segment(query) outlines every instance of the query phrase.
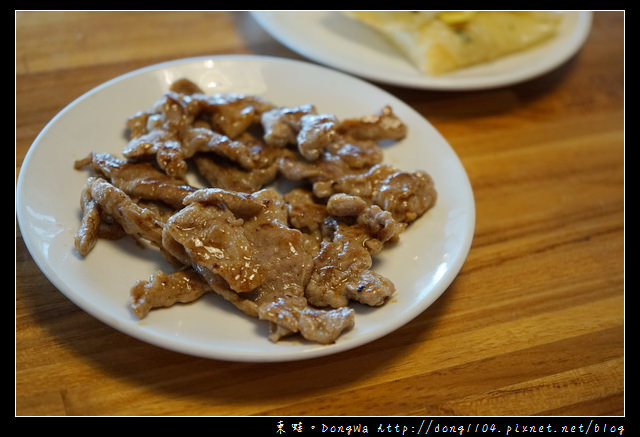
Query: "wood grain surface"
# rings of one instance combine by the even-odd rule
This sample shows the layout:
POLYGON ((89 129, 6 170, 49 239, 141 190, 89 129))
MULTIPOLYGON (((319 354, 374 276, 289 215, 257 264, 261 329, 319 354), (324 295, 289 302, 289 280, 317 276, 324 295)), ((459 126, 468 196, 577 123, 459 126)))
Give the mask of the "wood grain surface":
MULTIPOLYGON (((165 350, 130 337, 106 325, 79 309, 54 287, 33 262, 16 224, 15 388, 15 416, 142 416, 146 415, 271 416, 324 415, 463 416, 625 416, 624 145, 624 12, 595 12, 591 34, 578 54, 553 72, 515 86, 474 92, 438 92, 380 85, 415 108, 441 132, 459 155, 473 186, 477 211, 476 229, 471 250, 461 272, 442 296, 416 319, 386 337, 347 352, 311 360, 272 364, 236 363, 199 358, 165 350)), ((55 114, 81 94, 118 75, 157 62, 200 55, 226 53, 252 53, 303 59, 274 40, 245 12, 54 12, 16 11, 16 179, 29 145, 55 114)))

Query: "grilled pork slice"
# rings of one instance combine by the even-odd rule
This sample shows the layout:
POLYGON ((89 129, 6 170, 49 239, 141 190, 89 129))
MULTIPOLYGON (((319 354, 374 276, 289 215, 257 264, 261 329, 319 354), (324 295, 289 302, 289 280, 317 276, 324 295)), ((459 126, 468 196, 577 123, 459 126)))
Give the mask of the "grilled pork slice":
POLYGON ((192 302, 211 290, 208 284, 201 276, 191 269, 186 269, 173 272, 168 274, 160 271, 151 276, 149 280, 141 280, 137 282, 130 292, 131 299, 130 306, 135 315, 140 319, 144 318, 153 308, 170 307, 177 303, 187 303, 192 302))
POLYGON ((426 172, 420 171, 408 172, 399 170, 388 164, 377 164, 364 173, 354 174, 347 174, 337 179, 326 183, 314 185, 314 194, 321 198, 327 198, 335 194, 340 193, 360 197, 371 204, 377 205, 384 210, 391 212, 394 218, 401 223, 411 223, 421 216, 435 204, 437 195, 432 178, 426 172))
POLYGON ((108 153, 92 153, 84 159, 76 161, 75 165, 76 169, 89 165, 92 170, 108 179, 112 184, 133 198, 138 199, 161 201, 174 208, 182 208, 184 197, 197 189, 189 185, 183 180, 168 176, 148 162, 132 162, 118 158, 108 153))
POLYGON ((152 210, 139 205, 123 191, 104 179, 97 177, 89 177, 83 189, 82 200, 83 217, 75 238, 75 246, 79 253, 86 256, 95 244, 95 240, 98 236, 102 216, 108 217, 121 227, 125 233, 140 241, 146 241, 160 247, 162 243, 162 233, 164 224, 161 217, 152 210))

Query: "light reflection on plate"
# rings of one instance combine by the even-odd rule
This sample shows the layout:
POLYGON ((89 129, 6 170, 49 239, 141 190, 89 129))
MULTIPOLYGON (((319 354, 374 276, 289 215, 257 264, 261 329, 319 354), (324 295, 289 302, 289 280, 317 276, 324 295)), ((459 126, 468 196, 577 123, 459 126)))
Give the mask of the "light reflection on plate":
POLYGON ((402 101, 362 80, 314 64, 260 56, 230 55, 187 59, 155 65, 120 76, 88 92, 62 110, 40 133, 29 150, 20 171, 17 189, 17 214, 22 236, 37 265, 55 286, 81 308, 116 329, 149 343, 175 351, 209 358, 243 361, 282 361, 318 357, 350 349, 387 335, 420 314, 445 291, 460 270, 470 247, 474 229, 475 211, 472 190, 461 162, 444 138, 421 116, 402 101), (438 195, 437 205, 402 234, 400 243, 384 251, 376 259, 376 270, 394 281, 398 290, 395 300, 380 308, 358 308, 355 327, 331 345, 310 344, 291 339, 276 343, 268 341, 266 323, 247 317, 215 294, 209 294, 192 304, 152 311, 145 320, 138 321, 127 308, 129 291, 137 279, 146 279, 159 268, 170 272, 170 267, 156 250, 139 248, 130 238, 112 242, 101 240, 85 260, 76 255, 73 248, 73 238, 80 220, 79 197, 88 172, 73 170, 73 161, 96 151, 120 155, 126 141, 123 133, 125 118, 139 110, 148 109, 167 89, 171 82, 180 77, 187 77, 199 84, 206 92, 233 92, 257 94, 280 106, 314 103, 319 111, 333 113, 340 117, 352 117, 370 114, 389 104, 408 125, 410 133, 401 143, 385 148, 385 161, 406 170, 424 169, 434 178, 438 195))

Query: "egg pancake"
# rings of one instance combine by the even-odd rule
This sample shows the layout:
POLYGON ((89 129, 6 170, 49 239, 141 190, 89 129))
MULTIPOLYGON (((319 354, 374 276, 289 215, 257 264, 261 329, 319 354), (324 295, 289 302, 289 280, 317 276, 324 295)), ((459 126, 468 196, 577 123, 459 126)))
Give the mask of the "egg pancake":
POLYGON ((556 34, 560 23, 561 13, 553 11, 347 11, 347 15, 374 28, 388 38, 421 72, 431 75, 440 75, 463 68, 495 60, 510 54, 525 50, 550 38, 556 34))

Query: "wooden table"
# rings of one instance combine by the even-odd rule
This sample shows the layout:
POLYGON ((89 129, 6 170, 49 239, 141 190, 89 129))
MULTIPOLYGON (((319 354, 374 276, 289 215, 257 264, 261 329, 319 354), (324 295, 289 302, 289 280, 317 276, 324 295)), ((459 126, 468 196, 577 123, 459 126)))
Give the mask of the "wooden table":
MULTIPOLYGON (((61 294, 36 267, 16 226, 15 388, 17 416, 82 415, 340 416, 345 415, 442 416, 518 416, 625 415, 624 338, 624 13, 596 12, 588 41, 576 57, 546 76, 507 88, 470 92, 434 92, 382 86, 424 115, 446 138, 458 154, 469 175, 476 199, 477 223, 472 247, 460 274, 436 303, 398 331, 357 349, 318 359, 272 364, 235 363, 193 357, 158 348, 129 337, 86 314, 61 294)), ((274 40, 245 12, 16 12, 16 179, 27 150, 41 129, 66 105, 88 90, 120 74, 161 61, 208 54, 251 53, 303 59, 274 40)))

